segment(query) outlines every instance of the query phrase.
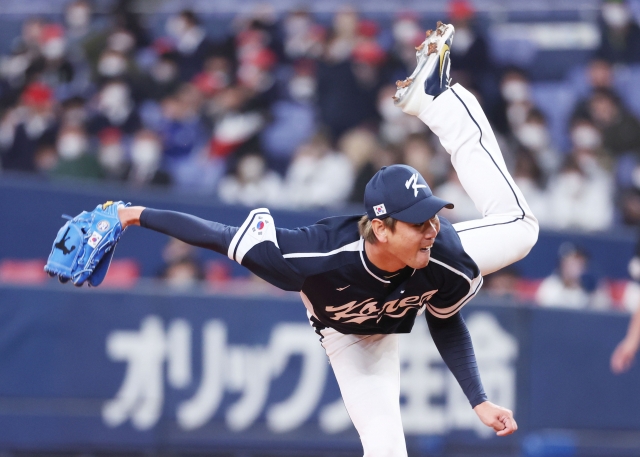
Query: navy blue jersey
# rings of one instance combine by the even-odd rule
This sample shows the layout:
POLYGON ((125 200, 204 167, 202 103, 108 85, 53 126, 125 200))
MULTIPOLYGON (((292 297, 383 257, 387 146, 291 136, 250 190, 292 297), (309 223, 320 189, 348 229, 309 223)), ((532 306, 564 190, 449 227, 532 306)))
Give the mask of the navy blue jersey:
POLYGON ((465 253, 457 234, 449 221, 440 216, 440 231, 431 250, 431 260, 426 267, 418 270, 408 267, 392 273, 379 270, 368 259, 358 229, 359 215, 326 218, 313 225, 291 230, 276 227, 268 209, 253 210, 234 235, 228 249, 228 256, 272 284, 282 289, 299 291, 315 325, 319 327, 331 327, 344 334, 381 334, 410 332, 416 316, 426 309, 435 317, 444 318, 452 316, 477 293, 482 284, 482 278, 475 262, 465 253))
POLYGON ((477 266, 463 250, 457 234, 449 222, 441 217, 441 229, 431 250, 431 260, 426 268, 415 270, 408 267, 393 273, 381 271, 368 260, 357 228, 359 216, 335 217, 322 220, 314 225, 293 230, 277 229, 267 209, 253 210, 240 228, 201 219, 187 214, 146 208, 140 215, 140 225, 177 238, 190 244, 226 254, 269 282, 282 289, 300 291, 315 328, 332 327, 343 333, 365 334, 410 332, 417 314, 428 308, 426 319, 435 345, 462 388, 473 408, 487 399, 481 382, 469 333, 462 317, 457 311, 474 296, 482 283, 477 266))

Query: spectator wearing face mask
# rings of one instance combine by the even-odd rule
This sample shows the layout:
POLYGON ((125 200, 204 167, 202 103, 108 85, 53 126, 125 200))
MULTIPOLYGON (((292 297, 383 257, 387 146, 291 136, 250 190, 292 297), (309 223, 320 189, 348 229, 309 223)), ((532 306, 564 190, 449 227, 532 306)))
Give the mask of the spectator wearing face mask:
POLYGON ((92 10, 91 3, 87 0, 73 0, 66 4, 64 15, 64 22, 67 34, 72 42, 80 41, 88 36, 91 31, 92 10))
POLYGON ((395 84, 384 85, 379 91, 377 98, 377 111, 381 119, 379 126, 379 133, 380 137, 384 142, 397 145, 402 144, 411 134, 422 133, 426 131, 425 125, 416 117, 407 115, 395 105, 393 98, 397 89, 395 84))
POLYGON ((98 133, 98 160, 103 169, 106 179, 113 181, 125 181, 130 165, 126 155, 126 150, 122 133, 117 128, 109 127, 98 133))
POLYGON ((624 0, 603 0, 601 7, 601 20, 600 25, 601 39, 599 48, 596 50, 595 55, 610 62, 627 64, 640 63, 640 30, 629 8, 628 3, 624 0))
POLYGON ((330 207, 342 204, 346 202, 352 190, 355 176, 352 164, 344 153, 332 149, 328 136, 323 133, 317 133, 313 138, 299 147, 285 176, 285 203, 294 208, 330 207))
POLYGON ((56 144, 56 148, 59 158, 57 165, 52 172, 53 176, 61 178, 92 179, 99 179, 104 178, 104 172, 96 156, 90 152, 90 146, 89 139, 85 131, 82 127, 74 126, 63 126, 59 132, 56 144))
POLYGON ((44 84, 35 82, 27 86, 21 95, 19 105, 14 109, 8 110, 0 122, 0 148, 2 164, 2 168, 6 170, 29 171, 35 171, 34 156, 37 148, 45 144, 55 144, 58 127, 54 112, 55 106, 52 90, 44 84))
POLYGON ((207 39, 206 32, 196 14, 190 10, 184 10, 179 13, 169 18, 166 23, 165 29, 174 43, 178 56, 178 64, 181 81, 189 81, 198 73, 202 70, 202 66, 207 57, 211 55, 214 50, 211 42, 207 39))
POLYGON ((529 79, 523 71, 514 67, 505 70, 500 83, 500 99, 495 108, 493 109, 491 119, 494 130, 503 135, 508 135, 516 130, 521 125, 525 122, 529 112, 534 106, 532 98, 529 79))
POLYGON ((571 154, 577 157, 579 162, 595 161, 595 165, 605 173, 609 173, 615 168, 615 158, 610 151, 606 149, 603 143, 603 137, 601 132, 591 120, 587 118, 576 118, 572 120, 570 130, 571 150, 571 154))
POLYGON ((569 242, 565 242, 558 249, 558 265, 557 270, 542 281, 536 293, 536 302, 543 307, 554 307, 576 309, 606 309, 611 305, 605 288, 600 284, 597 276, 589 264, 589 256, 583 249, 569 242))
POLYGON ((548 197, 550 214, 549 225, 553 229, 591 231, 600 231, 609 229, 613 221, 614 202, 613 197, 613 183, 610 175, 605 171, 588 155, 575 153, 568 155, 558 174, 552 177, 548 186, 548 197), (592 216, 597 213, 597 217, 592 216))
POLYGON ((129 86, 123 81, 114 80, 106 83, 100 91, 97 97, 97 113, 88 121, 87 128, 90 133, 96 134, 106 128, 113 127, 119 129, 125 134, 132 134, 136 131, 141 128, 141 121, 131 96, 129 86))
POLYGON ((131 59, 125 54, 120 51, 113 49, 105 49, 100 55, 93 73, 93 82, 100 86, 104 85, 111 81, 118 79, 123 81, 127 81, 128 84, 134 84, 139 77, 138 72, 131 59))
POLYGON ((131 144, 130 159, 131 166, 127 174, 127 181, 136 186, 168 186, 172 184, 172 179, 170 175, 161 168, 163 163, 163 148, 161 140, 155 132, 147 129, 142 129, 135 134, 131 144))
POLYGON ((284 52, 287 58, 293 61, 304 58, 311 58, 316 59, 320 57, 322 49, 325 32, 324 28, 315 22, 309 12, 303 9, 299 9, 288 13, 283 22, 284 38, 284 52))
POLYGON ((530 151, 532 156, 545 177, 545 181, 559 169, 561 158, 559 153, 552 143, 544 114, 536 108, 532 108, 528 113, 525 121, 514 130, 514 136, 519 145, 530 151))
POLYGON ((228 204, 239 204, 252 207, 257 205, 282 206, 282 181, 279 175, 268 168, 264 159, 259 153, 248 153, 240 158, 233 173, 222 178, 218 188, 218 195, 221 201, 228 204))
MULTIPOLYGON (((34 59, 30 66, 26 71, 26 75, 28 79, 40 81, 55 89, 59 96, 63 97, 67 95, 66 93, 72 93, 74 89, 71 84, 76 76, 76 73, 73 66, 66 56, 66 49, 67 43, 63 27, 58 24, 44 24, 39 37, 40 52, 38 57, 34 59)), ((78 91, 85 85, 87 81, 83 82, 77 80, 76 84, 78 91)))

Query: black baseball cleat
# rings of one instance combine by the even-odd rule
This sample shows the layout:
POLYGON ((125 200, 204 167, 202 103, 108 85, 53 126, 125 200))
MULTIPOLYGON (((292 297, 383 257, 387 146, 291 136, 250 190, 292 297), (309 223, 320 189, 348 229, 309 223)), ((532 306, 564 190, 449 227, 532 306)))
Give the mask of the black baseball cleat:
POLYGON ((401 108, 405 113, 416 116, 436 97, 449 88, 450 82, 450 50, 455 31, 453 25, 439 22, 435 31, 430 30, 426 32, 426 39, 416 50, 417 66, 413 73, 403 81, 397 81, 397 90, 394 99, 395 105, 401 108))

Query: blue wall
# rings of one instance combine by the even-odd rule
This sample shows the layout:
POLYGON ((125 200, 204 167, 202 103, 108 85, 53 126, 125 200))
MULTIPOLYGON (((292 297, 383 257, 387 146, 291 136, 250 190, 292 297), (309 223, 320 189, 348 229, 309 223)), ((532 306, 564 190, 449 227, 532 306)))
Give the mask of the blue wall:
MULTIPOLYGON (((162 290, 123 293, 55 284, 38 288, 0 287, 0 450, 113 449, 133 451, 152 450, 288 449, 300 453, 311 450, 360 452, 357 436, 342 406, 336 382, 314 332, 307 323, 304 308, 295 294, 279 298, 197 295, 178 295, 162 290)), ((484 384, 491 399, 514 410, 521 429, 509 439, 492 438, 481 425, 440 359, 421 318, 412 333, 401 338, 403 416, 410 449, 423 448, 422 455, 445 455, 450 443, 469 443, 478 449, 476 455, 508 455, 525 438, 545 429, 597 430, 640 430, 639 368, 621 376, 613 376, 608 369, 609 355, 625 331, 628 316, 485 305, 479 303, 467 306, 463 311, 473 338, 484 384)))

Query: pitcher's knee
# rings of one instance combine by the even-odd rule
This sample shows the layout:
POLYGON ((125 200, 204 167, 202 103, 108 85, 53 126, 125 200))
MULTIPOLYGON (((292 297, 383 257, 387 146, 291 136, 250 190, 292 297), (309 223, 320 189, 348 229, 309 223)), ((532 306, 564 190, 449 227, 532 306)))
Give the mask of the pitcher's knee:
POLYGON ((527 214, 522 221, 518 235, 520 251, 518 260, 524 258, 531 250, 538 240, 539 230, 539 225, 537 219, 531 214, 527 214))

